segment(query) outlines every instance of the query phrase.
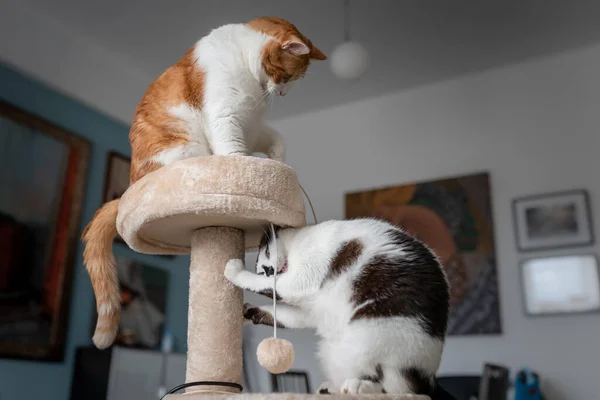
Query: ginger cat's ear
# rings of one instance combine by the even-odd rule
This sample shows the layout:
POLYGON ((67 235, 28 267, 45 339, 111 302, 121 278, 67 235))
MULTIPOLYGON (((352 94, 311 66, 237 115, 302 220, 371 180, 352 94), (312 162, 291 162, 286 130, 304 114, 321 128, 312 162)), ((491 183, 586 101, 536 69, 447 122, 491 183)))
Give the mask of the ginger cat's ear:
POLYGON ((293 38, 282 45, 282 48, 287 51, 294 55, 305 55, 310 53, 311 51, 309 47, 297 38, 293 38))
POLYGON ((309 54, 310 54, 310 58, 316 60, 326 60, 327 58, 327 56, 319 49, 315 46, 312 46, 312 48, 309 54))

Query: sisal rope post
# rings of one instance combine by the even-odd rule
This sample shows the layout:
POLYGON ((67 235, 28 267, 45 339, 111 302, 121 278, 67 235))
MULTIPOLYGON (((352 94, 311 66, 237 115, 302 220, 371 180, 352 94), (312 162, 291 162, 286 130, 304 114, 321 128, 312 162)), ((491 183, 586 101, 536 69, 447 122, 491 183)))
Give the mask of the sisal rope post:
MULTIPOLYGON (((210 227, 197 230, 192 234, 188 320, 188 344, 186 382, 209 381, 231 382, 241 384, 242 380, 242 357, 243 295, 242 290, 230 283, 224 276, 224 267, 230 259, 244 259, 244 232, 238 229, 223 227, 210 227)), ((210 386, 186 389, 190 391, 208 391, 214 393, 226 391, 238 394, 239 389, 210 386)))

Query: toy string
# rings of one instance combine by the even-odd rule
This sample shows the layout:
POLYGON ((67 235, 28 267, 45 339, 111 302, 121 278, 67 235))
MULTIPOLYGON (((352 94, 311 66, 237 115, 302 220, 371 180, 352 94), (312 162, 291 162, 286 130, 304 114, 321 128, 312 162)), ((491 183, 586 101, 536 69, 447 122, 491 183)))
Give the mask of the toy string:
POLYGON ((315 224, 318 224, 318 222, 314 208, 310 198, 305 190, 302 185, 299 185, 307 200, 311 209, 313 216, 315 224))
MULTIPOLYGON (((275 234, 275 229, 273 224, 271 223, 270 229, 271 227, 272 236, 275 240, 274 241, 273 251, 275 263, 274 267, 273 282, 273 297, 272 295, 273 303, 273 320, 274 334, 274 338, 277 338, 277 322, 276 299, 276 287, 277 273, 278 255, 277 240, 275 234)), ((318 222, 314 208, 311 199, 302 185, 299 185, 307 200, 311 209, 313 216, 315 224, 318 224, 318 222)))
POLYGON ((278 262, 278 252, 277 239, 275 235, 275 230, 273 224, 271 224, 272 237, 274 238, 273 247, 274 260, 275 260, 274 264, 273 285, 273 293, 272 297, 273 301, 273 320, 274 334, 274 338, 277 338, 277 324, 276 301, 276 292, 277 294, 276 287, 277 272, 278 262))

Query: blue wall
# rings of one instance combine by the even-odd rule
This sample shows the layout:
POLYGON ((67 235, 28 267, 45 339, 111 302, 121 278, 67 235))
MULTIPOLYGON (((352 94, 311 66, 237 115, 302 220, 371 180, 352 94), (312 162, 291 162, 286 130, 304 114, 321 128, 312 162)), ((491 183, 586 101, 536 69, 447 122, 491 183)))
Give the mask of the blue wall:
MULTIPOLYGON (((0 65, 0 98, 89 140, 92 144, 92 152, 84 201, 80 232, 101 203, 107 154, 109 150, 116 150, 124 154, 130 154, 128 139, 128 127, 29 78, 5 66, 0 65)), ((92 288, 82 262, 82 244, 78 243, 70 305, 70 312, 65 359, 64 363, 44 363, 28 361, 0 360, 0 400, 63 400, 69 398, 73 362, 76 347, 91 344, 90 335, 92 312, 94 302, 92 288)), ((172 332, 175 338, 177 351, 185 351, 187 324, 188 273, 189 257, 178 257, 172 260, 138 254, 122 246, 115 245, 115 254, 140 260, 154 266, 168 269, 170 273, 166 328, 172 332)))

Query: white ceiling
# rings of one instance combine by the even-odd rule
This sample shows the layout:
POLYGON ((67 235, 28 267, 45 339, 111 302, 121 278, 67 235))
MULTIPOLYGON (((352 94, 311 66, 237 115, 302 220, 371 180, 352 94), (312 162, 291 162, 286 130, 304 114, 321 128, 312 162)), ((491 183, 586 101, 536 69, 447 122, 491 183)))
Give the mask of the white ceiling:
MULTIPOLYGON (((297 113, 306 112, 454 77, 553 53, 584 46, 600 41, 600 1, 531 0, 506 0, 502 1, 460 0, 353 0, 351 4, 351 34, 355 39, 364 43, 371 53, 372 64, 367 76, 356 82, 338 81, 333 77, 326 62, 315 62, 303 83, 296 85, 289 96, 276 102, 270 116, 277 119, 297 113)), ((139 81, 146 85, 166 67, 178 60, 187 48, 211 29, 226 23, 245 21, 260 15, 274 15, 290 19, 322 50, 328 54, 343 37, 342 0, 251 0, 101 0, 19 0, 24 5, 74 33, 116 64, 136 72, 139 81)), ((117 116, 126 121, 136 104, 117 116)), ((96 70, 91 79, 100 79, 96 70)))

